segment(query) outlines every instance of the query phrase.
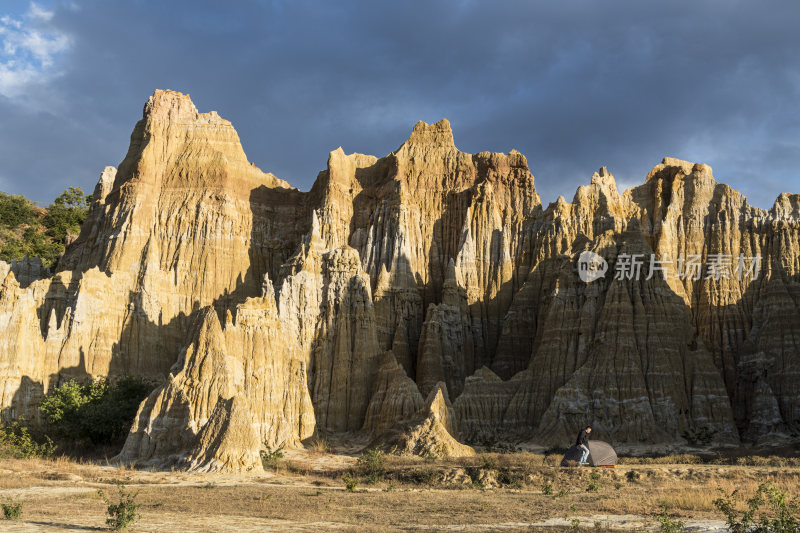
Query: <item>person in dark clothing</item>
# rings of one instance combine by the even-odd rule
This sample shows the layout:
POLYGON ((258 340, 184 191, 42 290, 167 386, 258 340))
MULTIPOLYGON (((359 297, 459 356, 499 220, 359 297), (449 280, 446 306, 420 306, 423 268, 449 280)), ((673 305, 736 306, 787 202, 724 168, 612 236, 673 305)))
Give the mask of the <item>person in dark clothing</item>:
POLYGON ((588 426, 579 432, 576 442, 576 444, 582 451, 582 455, 579 464, 583 465, 587 464, 589 454, 588 441, 589 435, 592 430, 591 426, 588 426))

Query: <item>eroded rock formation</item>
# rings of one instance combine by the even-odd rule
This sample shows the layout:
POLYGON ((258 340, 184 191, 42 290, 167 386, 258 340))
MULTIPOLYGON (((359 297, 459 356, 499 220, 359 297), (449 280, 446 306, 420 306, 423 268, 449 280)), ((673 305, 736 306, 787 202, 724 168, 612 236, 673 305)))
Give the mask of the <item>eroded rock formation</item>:
POLYGON ((569 203, 562 198, 543 209, 523 154, 463 153, 456 148, 449 122, 417 123, 407 141, 384 158, 333 151, 311 191, 304 193, 248 163, 232 125, 214 113, 199 113, 186 94, 156 90, 131 136, 130 150, 117 170, 108 166, 101 175, 87 221, 51 276, 31 263, 0 266, 0 402, 3 418, 36 417, 36 404, 49 389, 66 379, 137 374, 162 383, 142 404, 120 458, 124 461, 204 470, 247 469, 258 464, 260 446, 298 446, 314 435, 336 434, 395 444, 406 453, 474 454, 464 443, 512 439, 562 445, 586 422, 608 441, 684 443, 684 435, 707 428, 717 443, 770 442, 798 438, 800 416, 800 195, 781 194, 770 211, 753 207, 735 190, 714 180, 710 167, 667 158, 639 186, 620 193, 612 175, 602 167, 569 203), (596 281, 581 280, 577 260, 587 250, 606 261, 608 271, 596 281))

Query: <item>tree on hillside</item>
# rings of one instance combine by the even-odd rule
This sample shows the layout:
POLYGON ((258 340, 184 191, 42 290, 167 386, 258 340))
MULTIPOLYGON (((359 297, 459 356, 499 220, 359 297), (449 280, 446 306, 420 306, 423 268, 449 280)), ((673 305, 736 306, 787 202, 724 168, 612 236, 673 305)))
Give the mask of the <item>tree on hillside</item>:
POLYGON ((69 187, 45 210, 38 207, 23 196, 16 196, 0 193, 0 259, 7 261, 28 257, 39 257, 46 268, 53 268, 64 251, 68 235, 71 239, 77 236, 88 212, 88 206, 91 201, 91 195, 85 195, 80 187, 69 187))

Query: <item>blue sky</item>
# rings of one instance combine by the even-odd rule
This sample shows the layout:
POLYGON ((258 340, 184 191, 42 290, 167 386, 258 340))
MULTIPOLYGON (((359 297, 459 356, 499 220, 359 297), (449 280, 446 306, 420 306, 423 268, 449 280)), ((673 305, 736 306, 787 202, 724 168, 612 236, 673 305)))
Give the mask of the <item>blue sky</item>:
POLYGON ((400 146, 417 120, 450 119, 458 148, 468 152, 518 150, 526 155, 544 203, 572 194, 599 166, 607 165, 622 188, 642 182, 648 171, 666 155, 711 164, 716 178, 745 193, 755 206, 770 207, 779 192, 800 192, 800 5, 795 1, 677 0, 668 2, 467 0, 390 2, 370 1, 195 1, 5 0, 0 4, 0 190, 27 195, 45 205, 69 184, 92 189, 103 166, 120 163, 144 102, 156 87, 189 92, 200 111, 216 110, 233 123, 252 162, 307 191, 335 147, 382 156, 400 146))

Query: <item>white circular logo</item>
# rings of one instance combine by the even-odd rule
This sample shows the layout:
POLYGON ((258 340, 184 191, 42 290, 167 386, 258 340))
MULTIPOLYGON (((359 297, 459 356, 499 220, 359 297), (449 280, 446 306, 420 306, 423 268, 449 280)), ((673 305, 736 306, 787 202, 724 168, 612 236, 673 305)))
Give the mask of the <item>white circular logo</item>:
POLYGON ((604 277, 608 269, 608 265, 606 261, 602 256, 590 251, 583 251, 578 258, 578 274, 581 280, 588 283, 604 277))

